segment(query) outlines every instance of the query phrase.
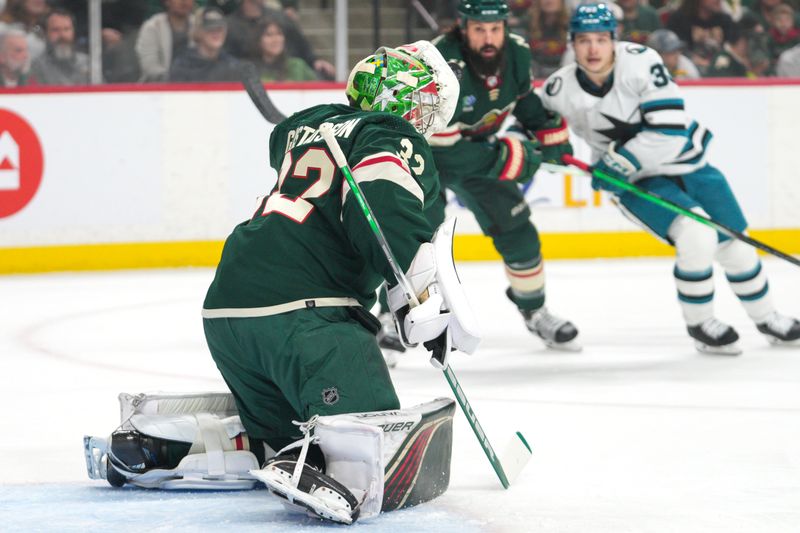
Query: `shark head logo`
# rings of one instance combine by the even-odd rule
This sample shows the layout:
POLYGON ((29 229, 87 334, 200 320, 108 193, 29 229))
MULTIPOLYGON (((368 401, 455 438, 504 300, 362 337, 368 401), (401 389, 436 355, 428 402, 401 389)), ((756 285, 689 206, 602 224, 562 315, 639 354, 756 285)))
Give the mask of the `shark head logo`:
POLYGON ((36 133, 29 123, 21 116, 6 109, 0 109, 0 219, 13 215, 29 204, 36 194, 41 183, 44 168, 42 146, 36 133))

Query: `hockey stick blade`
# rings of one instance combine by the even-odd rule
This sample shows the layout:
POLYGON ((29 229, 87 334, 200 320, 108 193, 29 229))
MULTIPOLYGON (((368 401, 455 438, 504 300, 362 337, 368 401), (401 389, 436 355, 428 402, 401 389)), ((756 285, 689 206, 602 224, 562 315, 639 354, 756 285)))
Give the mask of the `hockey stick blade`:
POLYGON ((285 115, 279 111, 270 98, 257 74, 255 67, 249 63, 244 63, 241 70, 242 83, 249 97, 264 119, 274 125, 279 123, 286 119, 285 115))
POLYGON ((500 460, 509 485, 514 483, 521 472, 531 459, 532 455, 532 451, 524 437, 520 432, 516 432, 515 436, 507 444, 501 456, 500 460))

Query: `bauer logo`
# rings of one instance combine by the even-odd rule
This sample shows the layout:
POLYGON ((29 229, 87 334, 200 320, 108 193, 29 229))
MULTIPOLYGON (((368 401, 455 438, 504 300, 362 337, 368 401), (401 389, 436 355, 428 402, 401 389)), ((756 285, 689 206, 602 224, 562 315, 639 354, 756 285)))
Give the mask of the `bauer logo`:
POLYGON ((8 217, 18 212, 28 205, 38 190, 41 182, 43 171, 43 156, 41 144, 35 132, 31 126, 24 118, 8 110, 0 109, 0 218, 8 217))

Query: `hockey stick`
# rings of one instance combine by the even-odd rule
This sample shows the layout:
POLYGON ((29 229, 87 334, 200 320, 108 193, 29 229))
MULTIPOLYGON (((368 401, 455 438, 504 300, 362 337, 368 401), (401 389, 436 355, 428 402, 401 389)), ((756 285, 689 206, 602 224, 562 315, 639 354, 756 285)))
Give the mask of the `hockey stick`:
MULTIPOLYGON (((503 487, 507 489, 525 465, 532 454, 529 446, 520 432, 516 433, 515 437, 504 452, 504 462, 498 458, 463 391, 451 366, 447 365, 442 370, 447 381, 453 391, 460 406, 503 487)), ((410 306, 415 307, 420 304, 410 283, 398 263, 359 185, 355 180, 345 157, 334 135, 332 124, 326 122, 320 126, 319 131, 351 189, 385 255, 394 275, 403 291, 410 306)), ((438 360, 441 365, 444 356, 438 360)))
POLYGON ((561 158, 565 163, 573 165, 595 177, 602 180, 673 212, 687 217, 706 225, 731 238, 737 239, 765 252, 785 260, 800 267, 800 259, 796 258, 748 236, 708 217, 682 207, 675 203, 630 182, 617 178, 599 170, 593 168, 588 164, 565 153, 561 158))
POLYGON ((255 106, 264 118, 273 125, 280 123, 287 117, 279 111, 270 98, 263 86, 254 66, 250 63, 244 62, 241 68, 242 83, 248 95, 255 106))

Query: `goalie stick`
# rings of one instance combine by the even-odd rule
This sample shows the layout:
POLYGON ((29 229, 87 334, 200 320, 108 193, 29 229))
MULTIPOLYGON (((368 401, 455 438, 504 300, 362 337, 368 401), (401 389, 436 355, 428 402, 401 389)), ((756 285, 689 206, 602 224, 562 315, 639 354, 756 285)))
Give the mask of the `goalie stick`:
MULTIPOLYGON (((433 353, 432 360, 434 366, 441 369, 471 427, 502 485, 507 489, 528 462, 532 454, 530 447, 520 432, 516 433, 504 451, 502 459, 497 456, 465 395, 451 366, 442 364, 446 354, 433 353)), ((394 275, 403 291, 410 306, 414 307, 420 304, 409 281, 400 267, 359 185, 353 177, 346 159, 335 137, 330 123, 323 123, 318 130, 322 136, 351 189, 385 255, 394 275)))
POLYGON ((274 125, 279 123, 287 118, 274 104, 265 89, 253 64, 245 62, 241 68, 242 83, 248 95, 253 103, 265 120, 274 125))
POLYGON ((684 208, 679 205, 656 194, 648 191, 637 185, 615 177, 593 168, 588 164, 570 155, 565 154, 561 159, 567 164, 572 165, 586 172, 590 175, 616 186, 675 213, 685 216, 706 225, 731 238, 737 239, 765 252, 790 262, 796 266, 800 266, 800 260, 796 258, 748 236, 708 217, 684 208))

